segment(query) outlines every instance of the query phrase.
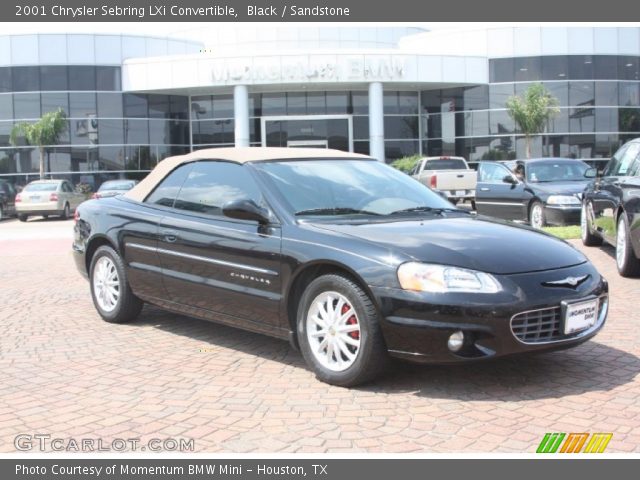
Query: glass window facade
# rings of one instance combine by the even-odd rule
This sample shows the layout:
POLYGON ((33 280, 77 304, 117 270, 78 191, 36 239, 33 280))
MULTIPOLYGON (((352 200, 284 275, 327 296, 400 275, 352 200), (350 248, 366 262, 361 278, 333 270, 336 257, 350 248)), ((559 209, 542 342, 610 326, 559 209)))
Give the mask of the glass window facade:
POLYGON ((539 156, 560 156, 580 158, 608 158, 623 142, 640 135, 640 57, 600 55, 549 56, 489 59, 490 82, 484 95, 478 95, 475 106, 469 100, 468 87, 444 90, 421 91, 422 134, 422 152, 427 155, 456 154, 471 160, 516 158, 525 155, 524 137, 508 114, 506 108, 507 99, 514 94, 522 94, 532 83, 541 82, 558 101, 561 112, 549 122, 544 133, 535 136, 532 143, 532 154, 539 156), (455 121, 451 119, 450 112, 455 112, 455 121))
MULTIPOLYGON (((486 159, 509 159, 524 155, 525 147, 524 137, 506 109, 506 100, 540 81, 558 101, 561 112, 548 122, 545 132, 533 137, 533 155, 591 158, 608 157, 622 142, 640 135, 640 57, 603 55, 552 55, 548 56, 489 59, 489 84, 442 88, 438 85, 420 90, 384 84, 383 105, 386 161, 408 155, 460 155, 471 161, 486 159)), ((0 175, 13 176, 17 184, 25 184, 38 170, 38 150, 21 142, 18 147, 10 146, 9 136, 15 122, 36 121, 42 114, 62 108, 68 116, 68 127, 57 145, 48 147, 47 169, 50 175, 99 186, 102 181, 115 176, 141 178, 162 158, 200 148, 234 146, 235 121, 233 96, 228 89, 203 95, 122 92, 121 67, 110 65, 62 65, 55 62, 50 65, 0 67, 0 175)), ((329 147, 369 154, 369 102, 367 84, 349 90, 332 84, 309 91, 288 91, 271 86, 268 92, 249 92, 249 123, 250 145, 287 145, 291 142, 325 142, 329 147)))
POLYGON ((188 95, 127 94, 121 91, 121 68, 116 66, 70 65, 43 65, 24 67, 0 67, 0 176, 11 179, 18 185, 23 185, 34 179, 39 169, 37 149, 20 140, 18 148, 10 145, 9 136, 15 123, 37 121, 42 114, 62 108, 68 118, 67 129, 60 138, 58 144, 47 147, 46 171, 49 176, 69 179, 73 184, 88 183, 95 189, 105 180, 117 178, 143 178, 162 158, 190 151, 188 95))

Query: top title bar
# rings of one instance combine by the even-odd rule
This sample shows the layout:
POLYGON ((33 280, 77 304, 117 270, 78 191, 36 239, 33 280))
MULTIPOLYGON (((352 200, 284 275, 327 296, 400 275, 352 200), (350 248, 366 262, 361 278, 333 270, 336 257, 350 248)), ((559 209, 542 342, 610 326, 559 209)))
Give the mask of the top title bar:
POLYGON ((397 0, 390 2, 358 0, 183 0, 130 0, 126 1, 114 0, 95 1, 85 0, 16 0, 0 3, 0 17, 3 21, 22 22, 190 22, 404 22, 408 21, 439 22, 501 22, 626 22, 640 19, 640 4, 623 0, 594 1, 586 0, 579 2, 572 0, 538 0, 534 2, 519 0, 461 0, 450 2, 435 1, 397 0))

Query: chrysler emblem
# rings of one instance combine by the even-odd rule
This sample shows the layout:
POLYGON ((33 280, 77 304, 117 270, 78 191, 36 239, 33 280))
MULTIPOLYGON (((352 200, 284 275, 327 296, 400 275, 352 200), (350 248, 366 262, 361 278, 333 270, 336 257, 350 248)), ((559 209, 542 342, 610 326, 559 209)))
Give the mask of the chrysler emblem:
POLYGON ((542 285, 552 287, 564 287, 575 288, 586 280, 590 276, 588 275, 577 277, 568 277, 560 280, 554 281, 543 282, 542 285))

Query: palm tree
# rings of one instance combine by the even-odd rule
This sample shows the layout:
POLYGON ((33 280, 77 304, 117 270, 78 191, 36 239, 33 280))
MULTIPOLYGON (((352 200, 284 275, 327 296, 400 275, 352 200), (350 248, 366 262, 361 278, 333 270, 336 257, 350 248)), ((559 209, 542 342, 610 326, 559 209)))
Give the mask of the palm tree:
POLYGON ((517 124, 521 132, 525 135, 526 147, 526 157, 531 159, 531 136, 543 132, 549 120, 561 112, 558 107, 558 99, 551 95, 549 91, 539 82, 528 87, 526 91, 520 96, 512 96, 507 100, 506 105, 509 114, 517 124))
POLYGON ((17 147, 19 137, 24 137, 28 145, 37 146, 40 154, 39 165, 40 180, 45 177, 45 150, 47 146, 58 144, 61 136, 67 129, 66 114, 60 107, 58 110, 44 114, 36 123, 26 123, 26 122, 15 124, 10 135, 10 143, 17 147))

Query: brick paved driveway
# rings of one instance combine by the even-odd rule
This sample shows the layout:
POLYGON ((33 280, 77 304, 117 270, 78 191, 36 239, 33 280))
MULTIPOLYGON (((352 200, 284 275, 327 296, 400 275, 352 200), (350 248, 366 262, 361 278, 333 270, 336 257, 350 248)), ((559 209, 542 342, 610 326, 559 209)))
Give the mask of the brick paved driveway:
POLYGON ((69 252, 71 222, 56 221, 19 223, 11 220, 0 223, 0 452, 12 452, 15 434, 47 434, 63 438, 142 438, 194 438, 197 452, 533 452, 545 432, 614 432, 609 452, 640 452, 640 303, 640 281, 618 277, 610 250, 594 248, 585 251, 610 282, 612 297, 609 322, 597 338, 573 350, 462 367, 425 367, 398 363, 390 374, 373 385, 351 390, 320 384, 305 367, 300 355, 285 342, 145 307, 138 323, 114 326, 101 321, 91 303, 87 282, 76 273, 69 252))

